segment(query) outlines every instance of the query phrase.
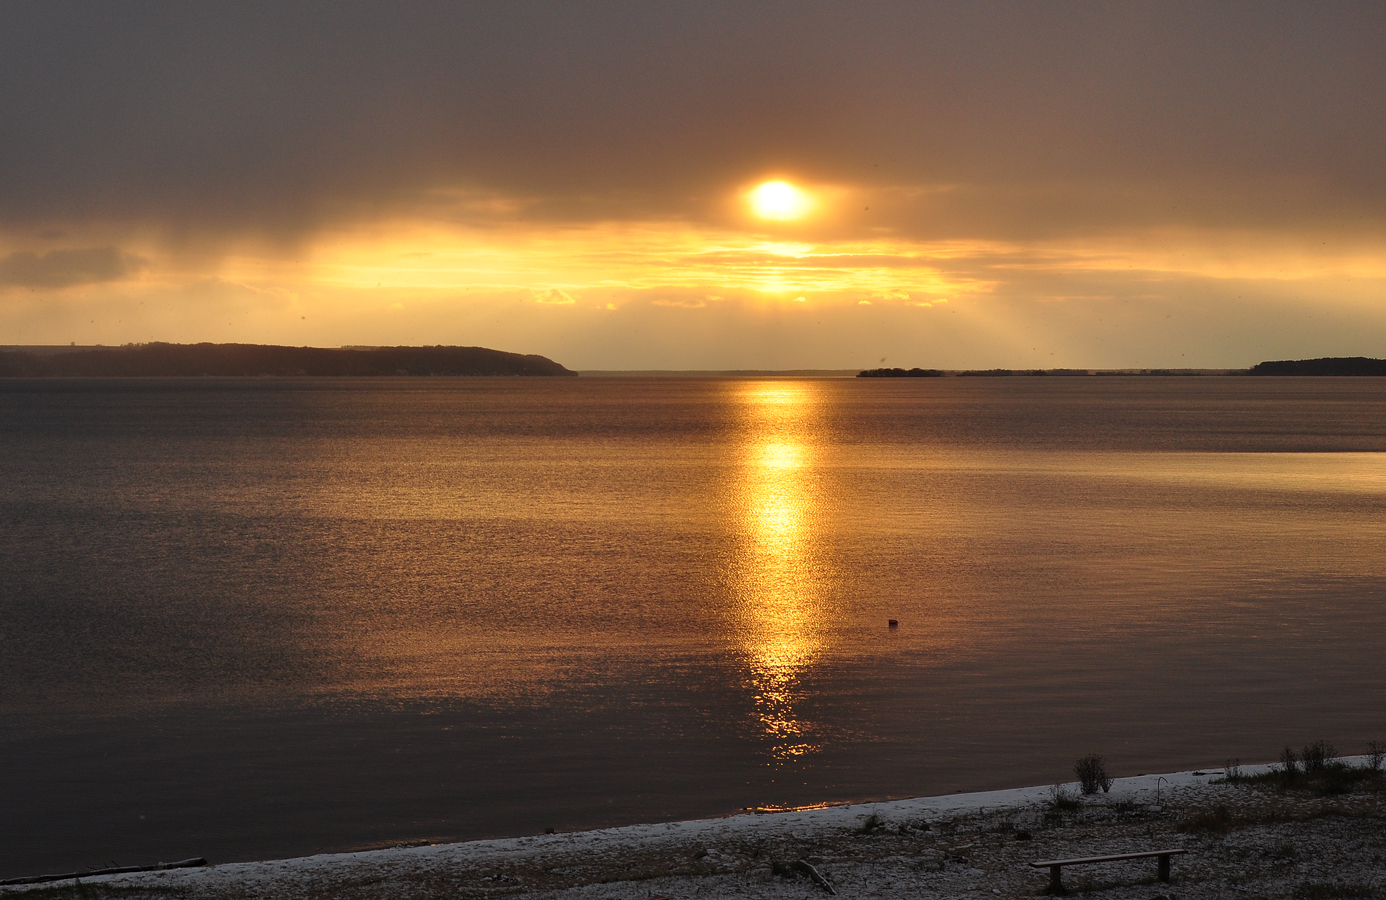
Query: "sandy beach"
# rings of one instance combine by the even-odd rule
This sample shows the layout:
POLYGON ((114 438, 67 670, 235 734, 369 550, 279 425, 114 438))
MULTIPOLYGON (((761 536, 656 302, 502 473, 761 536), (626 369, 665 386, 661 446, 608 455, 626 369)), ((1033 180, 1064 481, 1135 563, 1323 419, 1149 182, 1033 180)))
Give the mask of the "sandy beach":
MULTIPOLYGON (((1250 781, 1229 784, 1221 768, 1119 778, 1108 792, 1083 797, 1074 784, 776 812, 755 812, 723 818, 442 845, 429 845, 115 876, 2 889, 15 897, 242 898, 569 898, 573 900, 636 900, 695 897, 808 898, 835 894, 855 897, 970 896, 1030 897, 1046 893, 1049 872, 1029 866, 1032 861, 1175 848, 1188 852, 1173 858, 1171 882, 1158 882, 1155 859, 1070 867, 1063 872, 1068 892, 1109 898, 1318 897, 1376 897, 1386 892, 1386 800, 1380 776, 1360 781, 1347 793, 1250 781)), ((1271 771, 1270 766, 1244 766, 1243 778, 1271 771)))

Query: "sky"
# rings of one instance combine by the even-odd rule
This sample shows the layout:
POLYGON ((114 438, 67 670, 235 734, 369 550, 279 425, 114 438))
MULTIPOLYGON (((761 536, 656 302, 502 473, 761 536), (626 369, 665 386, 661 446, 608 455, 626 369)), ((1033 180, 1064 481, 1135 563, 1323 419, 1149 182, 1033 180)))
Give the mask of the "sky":
POLYGON ((579 369, 1241 367, 1266 359, 1386 354, 1386 7, 1379 3, 556 3, 67 3, 50 0, 0 5, 0 344, 232 341, 316 346, 458 344, 540 354, 579 369))

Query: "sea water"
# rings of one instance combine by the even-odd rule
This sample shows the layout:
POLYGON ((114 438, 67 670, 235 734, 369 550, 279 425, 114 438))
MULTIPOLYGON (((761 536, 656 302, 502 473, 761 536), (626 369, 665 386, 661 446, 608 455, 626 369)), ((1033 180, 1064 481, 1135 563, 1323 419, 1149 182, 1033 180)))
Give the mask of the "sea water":
POLYGON ((1280 748, 1325 738, 1347 753, 1386 736, 1386 379, 1103 377, 876 379, 584 378, 572 379, 334 379, 10 380, 0 388, 0 876, 198 856, 224 861, 432 840, 525 834, 840 801, 1071 781, 1074 758, 1096 751, 1115 775, 1274 759, 1280 748))

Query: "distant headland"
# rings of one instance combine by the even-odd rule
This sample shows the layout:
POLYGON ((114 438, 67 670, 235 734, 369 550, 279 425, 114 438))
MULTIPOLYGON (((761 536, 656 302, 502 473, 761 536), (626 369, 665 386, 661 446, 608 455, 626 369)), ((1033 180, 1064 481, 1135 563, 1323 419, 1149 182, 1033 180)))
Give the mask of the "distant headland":
POLYGON ((1133 375, 1138 376, 1240 376, 1244 375, 1267 376, 1386 376, 1386 360, 1362 357, 1306 359, 1262 362, 1248 369, 1035 369, 1029 370, 1001 369, 948 371, 932 369, 879 368, 860 371, 856 377, 864 378, 938 377, 1073 376, 1133 375))
POLYGON ((337 349, 246 344, 191 344, 151 343, 108 347, 55 347, 17 348, 0 352, 0 377, 166 377, 229 376, 577 376, 575 372, 541 355, 525 355, 477 347, 435 346, 411 347, 346 347, 337 349))
POLYGON ((1386 376, 1386 360, 1362 357, 1351 357, 1347 358, 1323 358, 1307 360, 1287 360, 1262 362, 1251 368, 1248 373, 1254 375, 1329 376, 1386 376))

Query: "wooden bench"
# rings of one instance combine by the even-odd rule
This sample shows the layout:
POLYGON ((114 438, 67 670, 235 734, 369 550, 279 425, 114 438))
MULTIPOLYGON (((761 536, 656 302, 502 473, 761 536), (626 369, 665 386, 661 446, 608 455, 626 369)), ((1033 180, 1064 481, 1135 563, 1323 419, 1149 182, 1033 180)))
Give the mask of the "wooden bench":
POLYGON ((1055 860, 1043 860, 1030 863, 1032 868, 1048 868, 1050 872, 1049 891, 1056 894, 1065 893, 1061 880, 1061 871, 1064 866, 1119 861, 1154 857, 1158 857, 1158 877, 1161 882, 1168 882, 1170 878, 1170 856, 1187 853, 1187 849, 1168 849, 1142 852, 1124 853, 1092 857, 1055 860))

